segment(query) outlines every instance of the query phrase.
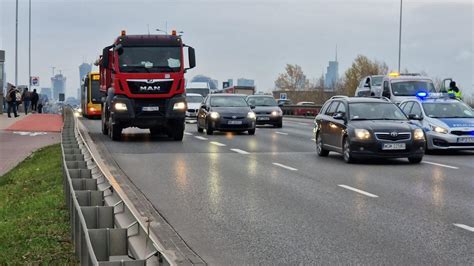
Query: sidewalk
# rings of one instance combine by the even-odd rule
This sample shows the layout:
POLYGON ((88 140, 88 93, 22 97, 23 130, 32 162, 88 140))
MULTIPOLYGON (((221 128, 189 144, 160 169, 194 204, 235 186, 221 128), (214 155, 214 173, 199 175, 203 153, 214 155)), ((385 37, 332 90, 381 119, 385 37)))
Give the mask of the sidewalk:
POLYGON ((42 114, 30 114, 26 115, 22 114, 16 118, 9 118, 5 113, 0 115, 0 176, 6 173, 30 155, 34 150, 60 142, 60 133, 62 126, 62 119, 60 115, 42 114))

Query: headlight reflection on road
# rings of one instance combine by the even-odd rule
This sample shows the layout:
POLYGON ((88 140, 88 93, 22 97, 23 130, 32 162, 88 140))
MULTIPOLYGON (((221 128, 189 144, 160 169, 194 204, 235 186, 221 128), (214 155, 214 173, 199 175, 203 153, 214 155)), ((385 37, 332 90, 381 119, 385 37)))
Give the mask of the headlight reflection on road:
POLYGON ((176 177, 177 185, 180 189, 185 191, 188 190, 188 179, 186 170, 187 166, 186 165, 186 161, 182 158, 181 157, 176 160, 175 163, 175 167, 174 172, 176 173, 176 177))
POLYGON ((432 197, 434 205, 438 208, 443 208, 445 203, 444 196, 444 178, 443 173, 439 169, 435 169, 432 176, 433 177, 432 184, 432 190, 431 188, 432 197))
POLYGON ((216 152, 210 152, 209 155, 209 172, 208 187, 208 191, 210 207, 213 213, 217 213, 219 210, 221 197, 220 192, 220 176, 221 174, 219 170, 219 154, 216 152))
MULTIPOLYGON (((357 195, 354 200, 354 217, 359 220, 362 219, 367 219, 368 215, 367 199, 365 196, 361 196, 357 195)), ((364 190, 366 186, 367 176, 367 174, 362 172, 357 172, 355 176, 356 184, 357 184, 357 188, 364 190)))

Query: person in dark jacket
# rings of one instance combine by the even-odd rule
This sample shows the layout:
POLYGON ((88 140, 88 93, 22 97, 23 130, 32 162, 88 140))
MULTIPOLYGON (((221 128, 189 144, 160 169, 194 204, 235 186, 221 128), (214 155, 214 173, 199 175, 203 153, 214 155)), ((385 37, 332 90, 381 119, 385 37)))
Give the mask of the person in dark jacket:
POLYGON ((11 116, 11 112, 13 112, 15 118, 16 117, 20 116, 17 113, 17 101, 16 94, 19 92, 12 84, 8 90, 6 99, 8 104, 8 110, 7 110, 9 119, 11 116))
POLYGON ((24 108, 25 114, 26 115, 28 114, 28 110, 31 102, 31 94, 28 90, 28 88, 25 88, 22 95, 22 100, 24 108))
POLYGON ((32 111, 37 111, 37 106, 39 98, 39 96, 35 88, 31 94, 32 111))

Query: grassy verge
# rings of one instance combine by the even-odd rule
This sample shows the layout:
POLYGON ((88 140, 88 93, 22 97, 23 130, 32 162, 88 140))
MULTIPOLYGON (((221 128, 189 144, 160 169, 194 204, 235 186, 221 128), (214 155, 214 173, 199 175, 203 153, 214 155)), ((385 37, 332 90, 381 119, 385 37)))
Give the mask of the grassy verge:
POLYGON ((73 254, 73 247, 70 239, 69 228, 68 212, 65 206, 62 185, 61 150, 59 143, 42 149, 34 153, 11 171, 0 177, 0 265, 11 264, 73 264, 77 263, 73 254))

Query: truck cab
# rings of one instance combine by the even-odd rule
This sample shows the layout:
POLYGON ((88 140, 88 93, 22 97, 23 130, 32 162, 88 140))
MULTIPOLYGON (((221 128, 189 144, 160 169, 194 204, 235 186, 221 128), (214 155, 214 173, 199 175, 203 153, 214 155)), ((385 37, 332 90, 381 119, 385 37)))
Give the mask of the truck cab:
POLYGON ((418 93, 423 92, 425 93, 436 92, 432 79, 428 77, 417 74, 407 74, 391 73, 384 77, 382 83, 382 90, 372 96, 381 97, 385 97, 389 99, 393 102, 397 104, 407 99, 413 98, 417 97, 418 93))
POLYGON ((184 127, 186 107, 184 73, 195 66, 195 56, 194 49, 183 44, 181 37, 175 34, 159 35, 128 35, 123 31, 113 44, 104 48, 98 63, 100 67, 100 88, 104 96, 102 104, 102 132, 109 135, 114 140, 120 140, 122 129, 129 127, 135 127, 149 129, 152 135, 164 133, 175 140, 182 140, 184 132, 184 127), (184 63, 184 48, 188 48, 189 67, 185 68, 184 63))

